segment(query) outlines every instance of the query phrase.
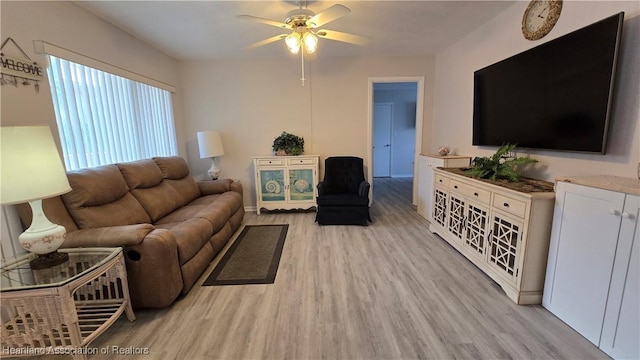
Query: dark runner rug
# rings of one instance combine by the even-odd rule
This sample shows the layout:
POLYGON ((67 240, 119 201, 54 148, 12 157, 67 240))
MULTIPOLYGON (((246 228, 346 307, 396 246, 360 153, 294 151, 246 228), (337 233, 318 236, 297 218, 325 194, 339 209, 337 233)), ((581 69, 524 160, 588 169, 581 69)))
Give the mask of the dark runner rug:
POLYGON ((281 225, 246 225, 238 237, 204 282, 202 286, 256 284, 270 284, 274 283, 289 224, 281 225))

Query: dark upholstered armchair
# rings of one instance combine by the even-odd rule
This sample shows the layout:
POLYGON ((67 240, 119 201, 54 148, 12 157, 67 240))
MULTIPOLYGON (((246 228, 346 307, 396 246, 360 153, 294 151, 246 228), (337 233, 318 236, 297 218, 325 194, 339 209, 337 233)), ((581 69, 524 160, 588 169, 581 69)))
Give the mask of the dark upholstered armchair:
POLYGON ((364 178, 363 159, 349 156, 330 157, 325 160, 325 172, 323 181, 318 184, 317 210, 316 221, 321 225, 367 225, 371 221, 369 213, 369 193, 370 185, 364 178))

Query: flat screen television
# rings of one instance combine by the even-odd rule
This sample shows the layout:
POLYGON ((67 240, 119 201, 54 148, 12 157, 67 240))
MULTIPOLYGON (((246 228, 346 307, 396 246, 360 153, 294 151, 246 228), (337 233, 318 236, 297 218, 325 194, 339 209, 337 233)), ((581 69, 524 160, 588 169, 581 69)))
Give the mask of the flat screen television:
POLYGON ((506 143, 516 144, 522 148, 557 150, 594 153, 605 153, 616 66, 624 16, 622 12, 474 72, 473 145, 482 146, 499 146, 506 143))

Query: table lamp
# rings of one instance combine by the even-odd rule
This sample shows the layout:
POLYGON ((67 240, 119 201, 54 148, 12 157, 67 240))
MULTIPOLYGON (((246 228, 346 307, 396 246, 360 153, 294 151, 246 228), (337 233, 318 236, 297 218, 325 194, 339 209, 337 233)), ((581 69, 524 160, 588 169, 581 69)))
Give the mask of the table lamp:
POLYGON ((32 222, 29 228, 19 236, 19 244, 28 251, 38 255, 30 264, 32 269, 42 269, 64 263, 68 258, 68 254, 55 251, 62 245, 67 230, 62 226, 52 223, 45 215, 42 206, 42 199, 56 196, 72 191, 49 126, 22 126, 20 127, 0 127, 1 152, 0 157, 1 180, 0 204, 7 205, 29 202, 33 213, 32 222))
POLYGON ((218 179, 220 173, 220 169, 216 166, 215 161, 215 157, 224 155, 224 152, 219 132, 217 131, 201 131, 197 133, 198 144, 199 148, 200 158, 211 158, 212 163, 211 167, 208 171, 209 176, 214 180, 218 179))

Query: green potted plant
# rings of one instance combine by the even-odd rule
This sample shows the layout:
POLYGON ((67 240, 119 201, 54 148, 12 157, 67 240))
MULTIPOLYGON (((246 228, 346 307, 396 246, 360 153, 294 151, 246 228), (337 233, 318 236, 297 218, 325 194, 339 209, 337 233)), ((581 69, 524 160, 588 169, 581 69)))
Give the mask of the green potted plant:
POLYGON ((472 160, 472 164, 471 168, 465 171, 466 174, 475 177, 494 180, 499 179, 506 179, 513 182, 518 182, 520 179, 520 173, 519 168, 523 165, 537 162, 537 160, 526 157, 511 157, 510 153, 515 152, 516 144, 504 144, 491 157, 476 157, 472 160))
POLYGON ((272 147, 273 151, 278 155, 299 155, 303 154, 304 150, 304 139, 301 137, 283 131, 280 136, 274 139, 272 147))

